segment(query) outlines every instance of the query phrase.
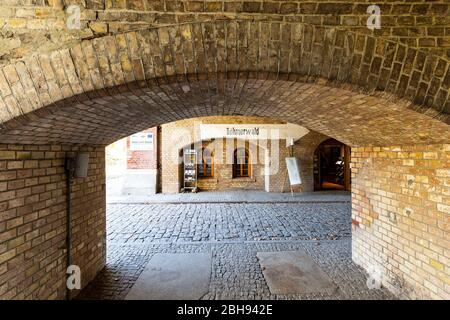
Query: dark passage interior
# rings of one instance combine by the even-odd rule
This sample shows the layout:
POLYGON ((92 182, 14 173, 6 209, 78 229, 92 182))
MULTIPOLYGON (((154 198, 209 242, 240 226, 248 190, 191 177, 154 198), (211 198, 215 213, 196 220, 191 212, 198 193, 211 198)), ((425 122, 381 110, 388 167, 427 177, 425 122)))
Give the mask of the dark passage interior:
POLYGON ((350 165, 349 161, 350 157, 350 147, 334 139, 328 139, 319 145, 314 154, 314 187, 315 191, 326 190, 350 190, 351 186, 350 178, 350 165))

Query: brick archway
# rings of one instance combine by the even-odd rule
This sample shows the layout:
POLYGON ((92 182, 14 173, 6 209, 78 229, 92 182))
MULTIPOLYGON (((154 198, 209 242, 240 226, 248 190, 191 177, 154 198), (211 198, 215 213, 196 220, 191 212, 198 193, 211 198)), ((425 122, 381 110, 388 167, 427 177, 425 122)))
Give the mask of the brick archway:
MULTIPOLYGON (((438 251, 446 250, 445 233, 449 231, 445 216, 449 212, 448 199, 449 110, 450 64, 448 59, 392 41, 330 27, 321 27, 293 22, 217 21, 154 28, 85 40, 69 48, 35 56, 4 66, 0 73, 0 147, 5 164, 1 177, 18 185, 22 182, 15 166, 7 167, 6 161, 17 165, 23 158, 55 164, 56 181, 61 184, 64 152, 75 149, 60 147, 65 144, 87 145, 85 149, 96 155, 95 166, 89 179, 77 188, 77 228, 83 231, 77 237, 77 261, 88 270, 86 281, 92 279, 104 263, 104 205, 101 146, 151 126, 186 118, 215 115, 266 116, 301 125, 354 147, 352 156, 354 260, 366 268, 376 265, 389 274, 384 283, 394 291, 399 283, 414 290, 398 294, 439 298, 448 297, 448 270, 444 268, 445 256, 437 257, 430 244, 438 251), (418 243, 422 249, 420 259, 410 252, 418 243), (399 259, 413 260, 404 268, 399 267, 399 259), (409 226, 429 220, 429 226, 414 228, 409 226), (92 261, 92 254, 96 249, 98 261, 92 261), (411 277, 416 271, 424 277, 411 277), (56 161, 41 160, 47 156, 56 161), (391 238, 379 236, 388 232, 391 238), (60 145, 54 149, 44 145, 60 145), (83 210, 90 211, 88 219, 83 210)), ((27 214, 38 212, 44 216, 53 210, 61 215, 64 211, 62 192, 38 197, 39 205, 26 206, 16 189, 8 189, 0 205, 8 213, 13 225, 25 223, 22 217, 15 218, 19 206, 27 214), (57 206, 47 210, 40 207, 54 204, 44 196, 55 196, 57 206)), ((14 270, 9 270, 2 278, 11 283, 7 297, 61 297, 62 284, 49 283, 46 288, 29 293, 15 293, 14 270)), ((53 256, 62 257, 55 245, 64 234, 59 227, 56 240, 52 230, 44 249, 53 248, 53 256)), ((2 258, 21 262, 23 255, 14 248, 2 254, 2 258)), ((59 263, 55 272, 59 280, 64 277, 63 266, 59 263)), ((32 281, 23 269, 21 281, 32 281)), ((27 175, 40 174, 38 170, 23 170, 27 175)), ((43 229, 51 228, 53 220, 47 222, 43 229)))
POLYGON ((400 144, 419 143, 439 143, 448 139, 448 125, 450 73, 448 60, 395 42, 342 30, 294 23, 233 21, 217 21, 155 28, 118 34, 84 41, 70 48, 36 56, 4 67, 0 73, 0 119, 4 128, 0 130, 0 135, 5 142, 18 142, 17 133, 22 143, 75 143, 104 144, 149 126, 195 116, 231 114, 274 116, 273 110, 283 120, 295 122, 338 139, 350 145, 382 145, 394 140, 400 144))

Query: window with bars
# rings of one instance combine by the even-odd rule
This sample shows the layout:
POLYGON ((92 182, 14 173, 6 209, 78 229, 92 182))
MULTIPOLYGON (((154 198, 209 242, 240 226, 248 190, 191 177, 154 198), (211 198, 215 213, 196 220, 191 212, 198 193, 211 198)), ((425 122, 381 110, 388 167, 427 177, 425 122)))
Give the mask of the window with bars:
POLYGON ((212 152, 207 148, 202 148, 201 163, 198 164, 198 176, 201 178, 209 178, 214 177, 214 157, 213 152, 212 152))
POLYGON ((233 176, 234 178, 245 177, 250 177, 251 175, 251 168, 249 158, 249 153, 247 149, 245 148, 237 148, 234 152, 233 172, 233 176))

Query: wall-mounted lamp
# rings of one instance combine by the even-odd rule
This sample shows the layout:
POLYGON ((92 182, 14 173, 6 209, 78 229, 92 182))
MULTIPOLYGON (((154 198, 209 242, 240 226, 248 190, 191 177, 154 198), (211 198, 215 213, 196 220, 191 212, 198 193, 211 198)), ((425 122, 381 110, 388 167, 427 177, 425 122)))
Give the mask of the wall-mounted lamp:
POLYGON ((77 178, 86 178, 88 173, 89 157, 89 153, 78 153, 75 159, 75 168, 74 177, 77 178))
POLYGON ((76 178, 86 178, 88 173, 89 157, 89 153, 83 153, 85 152, 81 153, 78 153, 74 156, 66 158, 66 163, 65 167, 69 179, 76 178))

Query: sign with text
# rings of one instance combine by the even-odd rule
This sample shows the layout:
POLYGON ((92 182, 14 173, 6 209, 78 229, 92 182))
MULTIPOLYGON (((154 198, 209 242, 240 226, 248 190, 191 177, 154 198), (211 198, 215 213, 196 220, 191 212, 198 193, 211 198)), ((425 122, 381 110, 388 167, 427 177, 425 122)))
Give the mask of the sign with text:
POLYGON ((144 151, 153 150, 154 146, 153 137, 153 133, 143 132, 144 133, 139 133, 131 135, 130 138, 130 150, 137 151, 144 151))
POLYGON ((292 124, 200 124, 200 132, 201 140, 207 140, 217 138, 224 138, 250 140, 281 139, 297 140, 309 132, 309 130, 300 126, 292 124))

